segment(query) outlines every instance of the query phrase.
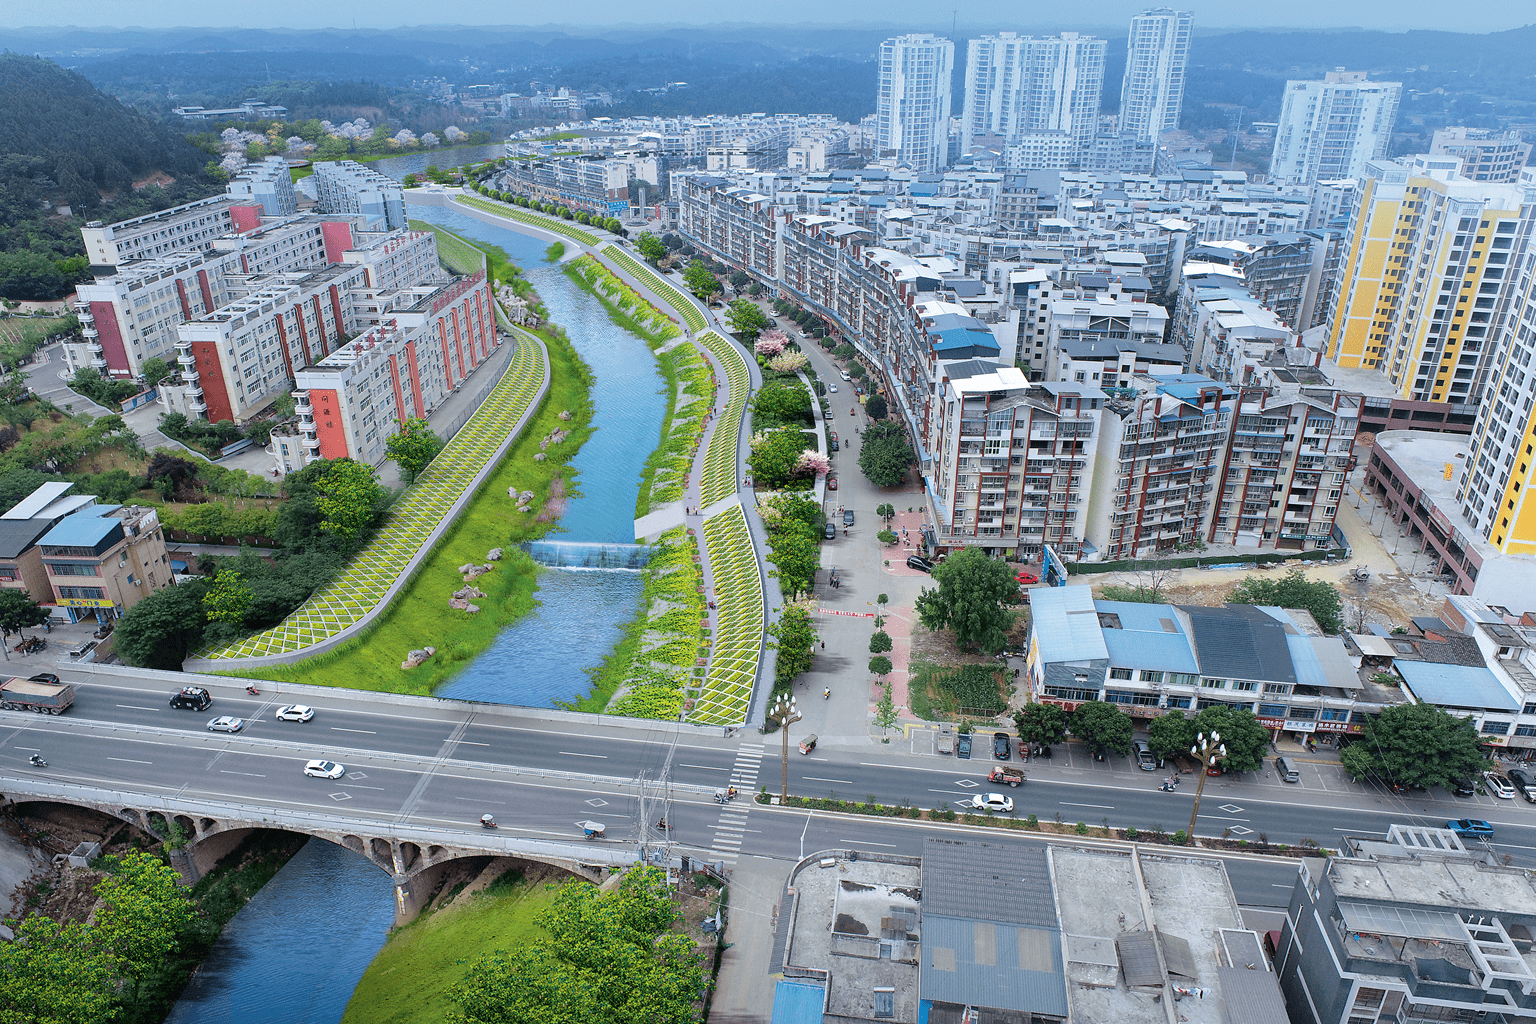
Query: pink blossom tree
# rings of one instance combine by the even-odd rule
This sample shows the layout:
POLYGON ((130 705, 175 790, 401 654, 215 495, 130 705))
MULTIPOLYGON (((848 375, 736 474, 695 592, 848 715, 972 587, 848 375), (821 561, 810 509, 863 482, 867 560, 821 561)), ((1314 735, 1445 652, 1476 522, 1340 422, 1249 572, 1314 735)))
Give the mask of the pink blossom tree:
POLYGON ((813 473, 819 476, 824 476, 830 472, 831 466, 829 457, 819 452, 805 451, 800 454, 795 463, 795 473, 813 473))

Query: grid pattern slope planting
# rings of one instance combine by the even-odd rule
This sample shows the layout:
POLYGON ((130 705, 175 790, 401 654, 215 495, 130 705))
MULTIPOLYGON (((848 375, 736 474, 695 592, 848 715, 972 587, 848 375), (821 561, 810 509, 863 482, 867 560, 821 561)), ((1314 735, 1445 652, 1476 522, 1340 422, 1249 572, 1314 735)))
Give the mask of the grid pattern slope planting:
POLYGON ((697 332, 703 331, 707 325, 702 313, 685 295, 646 266, 616 246, 610 243, 601 251, 601 255, 619 265, 658 297, 675 308, 692 331, 697 332))
POLYGON ((755 682, 763 642, 764 612, 761 572, 743 508, 738 504, 706 521, 703 526, 709 558, 709 569, 716 600, 715 635, 705 680, 688 718, 690 722, 723 725, 744 723, 755 682))
POLYGON ((474 197, 460 195, 455 197, 455 201, 495 215, 522 222, 549 231, 562 234, 587 246, 597 246, 601 240, 593 234, 558 218, 532 213, 510 204, 474 197))
POLYGON ((697 340, 711 351, 724 367, 729 387, 726 403, 707 446, 700 481, 701 506, 706 507, 728 498, 738 490, 738 443, 750 385, 749 371, 744 358, 730 342, 712 330, 697 335, 697 340))
POLYGON ((484 271, 486 262, 484 254, 476 247, 448 231, 430 224, 426 227, 434 232, 440 261, 457 274, 468 275, 484 271))
POLYGON ((213 659, 251 658, 292 653, 328 639, 357 622, 381 602, 390 587, 406 573, 411 559, 423 548, 434 529, 449 517, 451 508, 495 454, 527 410, 543 382, 544 368, 541 345, 519 330, 514 358, 495 388, 470 419, 397 502, 371 542, 335 578, 278 625, 217 649, 200 652, 198 656, 213 659))

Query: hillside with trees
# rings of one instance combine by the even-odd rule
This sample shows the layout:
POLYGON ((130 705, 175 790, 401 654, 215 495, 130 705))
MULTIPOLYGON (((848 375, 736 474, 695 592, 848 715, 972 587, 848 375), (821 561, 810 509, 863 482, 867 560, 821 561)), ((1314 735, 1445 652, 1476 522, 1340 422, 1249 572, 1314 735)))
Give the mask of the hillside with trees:
POLYGON ((150 120, 97 91, 83 76, 46 60, 10 53, 0 54, 0 296, 16 299, 53 299, 62 297, 84 276, 87 265, 79 229, 87 219, 116 220, 143 214, 212 194, 222 187, 205 170, 209 157, 188 143, 177 129, 150 120), (134 187, 150 178, 171 183, 134 187))

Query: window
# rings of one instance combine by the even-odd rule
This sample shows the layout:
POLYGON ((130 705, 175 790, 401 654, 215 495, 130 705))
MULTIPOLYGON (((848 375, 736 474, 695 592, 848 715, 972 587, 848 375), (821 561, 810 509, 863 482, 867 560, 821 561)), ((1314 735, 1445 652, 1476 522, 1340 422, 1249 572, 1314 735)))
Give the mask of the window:
POLYGON ((90 599, 101 600, 106 598, 104 590, 100 588, 84 587, 59 587, 60 598, 73 599, 90 599))
POLYGON ((1507 721, 1485 721, 1482 725, 1480 732, 1485 735, 1505 735, 1508 733, 1511 723, 1507 721))
POLYGON ((874 992, 874 1018, 894 1018, 894 988, 876 988, 874 992))
POLYGON ((46 564, 51 576, 100 576, 99 567, 93 564, 77 563, 60 563, 50 562, 46 564))
POLYGON ((1226 687, 1226 679, 1207 678, 1201 678, 1200 685, 1202 688, 1213 689, 1222 689, 1226 687))
POLYGON ((1098 699, 1099 691, 1095 689, 1086 689, 1051 686, 1044 687, 1044 695, 1058 700, 1080 702, 1093 701, 1098 699))
POLYGON ((1232 689, 1239 691, 1255 691, 1258 685, 1255 681, 1234 680, 1232 684, 1232 689))
POLYGON ((1140 675, 1140 681, 1146 683, 1159 684, 1163 682, 1164 673, 1160 671, 1141 670, 1140 675))
POLYGON ((1284 718, 1287 716, 1288 706, 1284 704, 1264 703, 1259 703, 1257 716, 1269 718, 1284 718))
POLYGON ((1110 668, 1109 679, 1120 680, 1131 680, 1133 676, 1132 670, 1128 668, 1110 668))
POLYGON ((1188 709, 1190 704, 1190 697, 1177 697, 1171 696, 1166 699, 1166 706, 1170 709, 1188 709))
POLYGON ((1197 678, 1194 674, 1173 673, 1169 673, 1167 681, 1171 685, 1179 685, 1192 686, 1196 684, 1197 678))

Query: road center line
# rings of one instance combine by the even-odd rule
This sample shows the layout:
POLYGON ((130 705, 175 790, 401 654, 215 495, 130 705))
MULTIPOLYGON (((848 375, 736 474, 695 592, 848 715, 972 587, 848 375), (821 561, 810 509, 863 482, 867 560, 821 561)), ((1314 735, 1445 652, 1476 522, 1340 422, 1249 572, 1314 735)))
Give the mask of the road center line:
POLYGON ((107 760, 141 764, 152 764, 155 762, 144 760, 130 759, 113 757, 109 757, 107 760))
POLYGON ((126 709, 157 712, 162 709, 156 707, 129 705, 118 704, 116 707, 126 709))
POLYGON ((1082 803, 1077 803, 1061 801, 1061 806, 1070 806, 1100 809, 1115 809, 1113 805, 1101 805, 1082 803))
POLYGON ((226 774, 235 774, 250 777, 263 778, 267 777, 263 774, 244 772, 229 770, 220 770, 221 773, 226 774))
POLYGON ((593 758, 602 759, 606 759, 608 755, 602 755, 586 753, 575 752, 559 751, 560 755, 593 758))
POLYGON ((331 727, 331 731, 338 731, 371 735, 377 735, 376 731, 346 728, 340 727, 331 727))
POLYGON ((695 769, 717 771, 729 771, 733 769, 729 766, 720 766, 689 764, 679 764, 680 767, 695 769))
POLYGON ((848 785, 854 785, 853 780, 845 780, 814 777, 802 777, 802 781, 816 781, 848 785))
POLYGON ((891 848, 895 848, 895 844, 876 843, 861 839, 857 841, 852 840, 842 839, 841 842, 848 844, 850 848, 869 846, 881 846, 891 848))
POLYGON ((462 745, 474 745, 486 747, 490 747, 491 744, 484 742, 460 740, 459 743, 462 745))

